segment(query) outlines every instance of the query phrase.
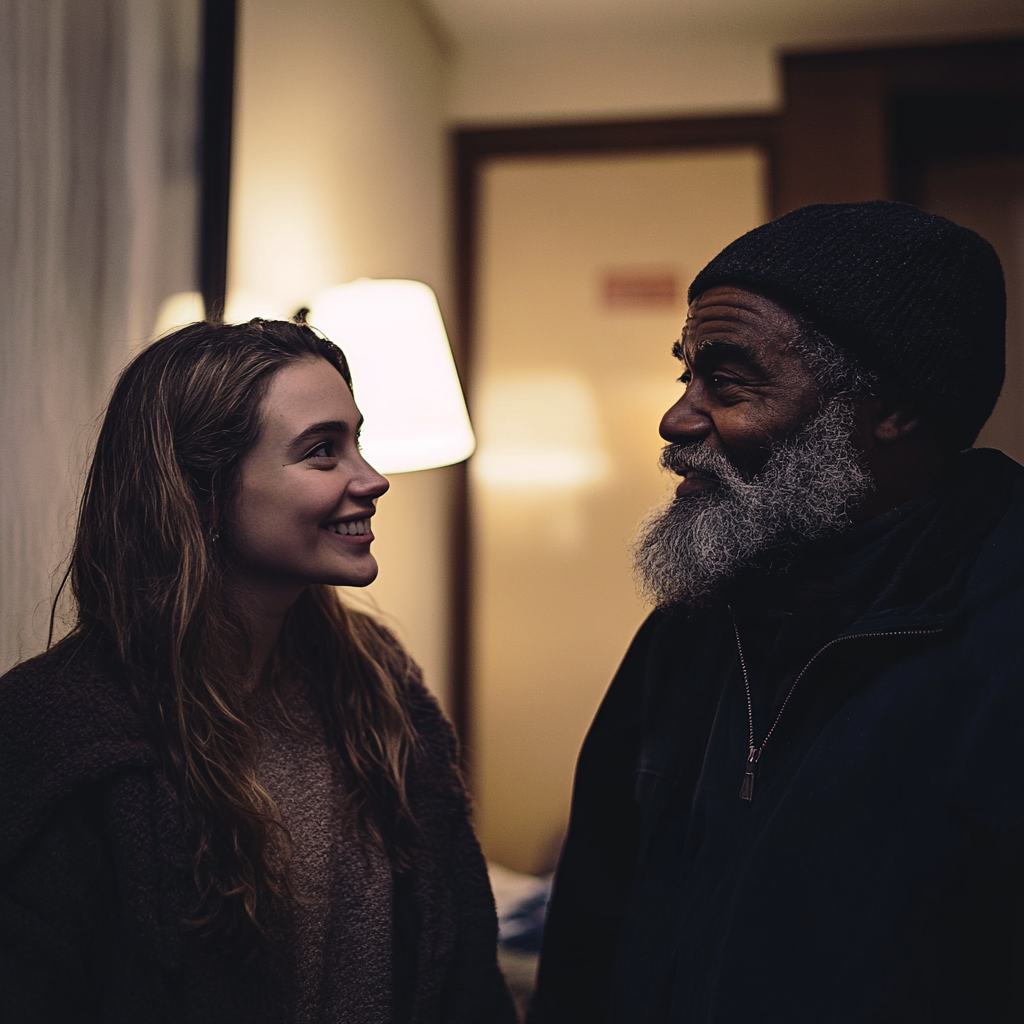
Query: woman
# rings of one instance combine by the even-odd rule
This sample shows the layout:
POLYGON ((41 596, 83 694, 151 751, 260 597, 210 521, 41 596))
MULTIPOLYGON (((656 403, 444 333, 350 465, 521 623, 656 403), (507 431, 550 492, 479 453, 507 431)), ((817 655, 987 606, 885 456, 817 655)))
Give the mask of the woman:
POLYGON ((343 354, 304 324, 256 321, 238 326, 194 324, 156 342, 129 365, 115 387, 99 437, 80 511, 70 568, 78 622, 68 637, 0 682, 0 1019, 27 1022, 510 1022, 516 1019, 495 961, 496 925, 484 864, 470 827, 452 733, 404 652, 380 625, 340 603, 334 586, 365 586, 376 576, 370 521, 388 483, 362 459, 358 443, 359 419, 343 354))

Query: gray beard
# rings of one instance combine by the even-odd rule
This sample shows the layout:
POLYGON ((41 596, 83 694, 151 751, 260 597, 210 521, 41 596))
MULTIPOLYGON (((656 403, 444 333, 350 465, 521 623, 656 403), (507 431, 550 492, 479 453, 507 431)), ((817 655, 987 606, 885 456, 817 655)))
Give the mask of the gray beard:
POLYGON ((633 547, 633 573, 641 598, 660 608, 681 604, 696 608, 707 604, 720 594, 725 583, 747 569, 772 561, 783 564, 801 544, 835 535, 851 525, 853 514, 871 490, 870 476, 852 442, 855 420, 853 401, 841 398, 828 401, 821 411, 790 438, 774 447, 765 466, 748 480, 724 456, 700 445, 668 445, 660 461, 666 470, 688 465, 718 484, 689 496, 675 497, 642 520, 633 547))

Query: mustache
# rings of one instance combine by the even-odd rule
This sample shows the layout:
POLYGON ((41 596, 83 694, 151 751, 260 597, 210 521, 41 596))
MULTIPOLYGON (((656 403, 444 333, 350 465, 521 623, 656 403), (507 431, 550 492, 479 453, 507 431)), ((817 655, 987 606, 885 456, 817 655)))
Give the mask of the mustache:
POLYGON ((836 534, 852 525, 852 515, 872 488, 871 476, 852 440, 856 424, 856 408, 852 399, 831 402, 789 439, 773 445, 762 468, 746 472, 706 442, 666 445, 659 461, 664 468, 676 473, 694 472, 715 481, 715 485, 681 497, 675 496, 645 517, 633 546, 634 575, 642 598, 663 609, 677 603, 699 608, 722 596, 729 581, 750 569, 789 565, 801 545, 836 534))
POLYGON ((694 471, 706 478, 720 482, 725 481, 734 481, 740 474, 736 467, 723 455, 708 448, 702 444, 682 444, 670 443, 663 448, 659 460, 660 467, 681 476, 688 471, 694 471))

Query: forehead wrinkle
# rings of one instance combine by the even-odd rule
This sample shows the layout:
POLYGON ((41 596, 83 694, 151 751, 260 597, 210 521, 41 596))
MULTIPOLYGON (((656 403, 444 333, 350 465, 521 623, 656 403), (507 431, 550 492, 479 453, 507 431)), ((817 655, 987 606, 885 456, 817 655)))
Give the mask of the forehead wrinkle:
POLYGON ((728 286, 726 295, 715 295, 709 298, 714 289, 698 297, 688 306, 684 329, 684 335, 694 322, 699 321, 698 327, 708 327, 717 323, 747 327, 763 330, 776 330, 787 334, 797 326, 796 318, 786 309, 764 295, 728 286))
POLYGON ((719 329, 718 325, 728 325, 751 326, 751 311, 741 309, 733 310, 730 306, 714 307, 708 307, 716 309, 713 314, 704 316, 705 310, 697 309, 691 306, 687 313, 679 340, 679 344, 685 344, 697 329, 703 328, 713 332, 719 329))

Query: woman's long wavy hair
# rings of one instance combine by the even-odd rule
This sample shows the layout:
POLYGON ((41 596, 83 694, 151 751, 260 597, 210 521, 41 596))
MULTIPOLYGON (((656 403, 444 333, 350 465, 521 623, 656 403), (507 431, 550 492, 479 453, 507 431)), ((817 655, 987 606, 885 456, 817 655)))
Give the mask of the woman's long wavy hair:
MULTIPOLYGON (((77 605, 77 636, 97 631, 113 643, 134 693, 147 712, 168 771, 181 797, 200 899, 191 923, 223 938, 257 939, 294 895, 288 875, 289 839, 273 800, 258 781, 259 737, 248 716, 250 645, 230 588, 230 522, 241 462, 260 436, 263 399, 276 372, 301 359, 324 358, 352 385, 342 351, 301 323, 255 321, 240 325, 195 323, 153 343, 124 370, 114 389, 98 439, 81 505, 70 567, 72 589, 77 605)), ((331 586, 309 586, 286 617, 273 662, 310 681, 331 740, 349 770, 355 790, 352 805, 368 836, 385 851, 397 871, 407 867, 407 842, 413 824, 405 788, 414 735, 398 690, 407 666, 403 652, 368 617, 345 607, 331 586)))

